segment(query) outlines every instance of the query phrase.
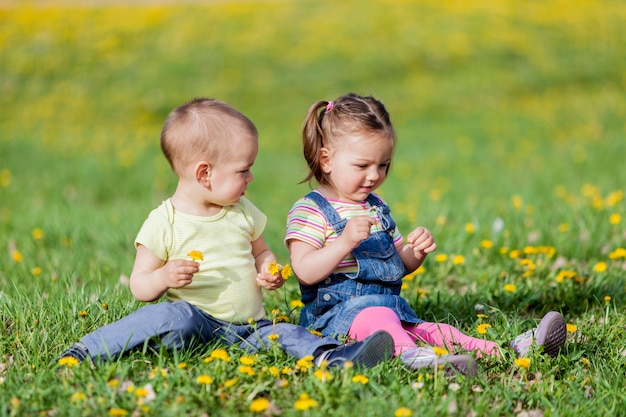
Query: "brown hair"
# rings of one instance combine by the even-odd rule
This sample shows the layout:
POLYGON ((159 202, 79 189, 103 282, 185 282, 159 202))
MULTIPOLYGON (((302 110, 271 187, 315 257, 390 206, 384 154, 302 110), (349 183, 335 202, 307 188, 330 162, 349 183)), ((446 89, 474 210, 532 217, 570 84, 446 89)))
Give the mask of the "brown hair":
POLYGON ((161 149, 173 170, 180 176, 183 168, 194 162, 198 155, 211 157, 216 159, 228 153, 234 142, 242 133, 257 137, 257 130, 253 122, 240 112, 224 102, 209 98, 195 98, 173 110, 167 117, 161 132, 161 149))
POLYGON ((327 184, 328 180, 319 163, 320 149, 329 145, 341 146, 341 140, 343 135, 351 133, 373 133, 380 134, 395 144, 396 134, 390 120, 390 116, 382 103, 369 95, 365 97, 350 93, 339 98, 335 101, 317 101, 309 108, 304 123, 302 135, 304 157, 309 167, 309 174, 302 182, 310 181, 314 178, 320 184, 327 184))

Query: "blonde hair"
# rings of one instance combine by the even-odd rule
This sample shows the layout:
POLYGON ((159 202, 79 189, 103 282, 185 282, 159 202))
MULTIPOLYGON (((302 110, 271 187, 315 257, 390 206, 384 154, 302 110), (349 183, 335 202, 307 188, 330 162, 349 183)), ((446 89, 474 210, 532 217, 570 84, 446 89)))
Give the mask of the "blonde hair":
POLYGON ((344 135, 357 133, 380 134, 383 139, 389 139, 395 146, 396 134, 387 111, 381 102, 370 96, 364 97, 351 93, 340 97, 334 101, 317 101, 309 109, 305 118, 302 135, 304 156, 309 168, 308 176, 301 182, 309 182, 314 178, 318 183, 323 185, 328 184, 328 179, 321 167, 319 159, 321 148, 331 145, 336 147, 342 145, 341 140, 344 135))
POLYGON ((235 151, 236 140, 241 134, 257 137, 258 133, 254 123, 247 117, 229 105, 219 100, 208 98, 195 98, 173 110, 168 116, 161 131, 161 147, 162 151, 175 173, 180 176, 184 168, 194 163, 198 156, 216 159, 235 151))

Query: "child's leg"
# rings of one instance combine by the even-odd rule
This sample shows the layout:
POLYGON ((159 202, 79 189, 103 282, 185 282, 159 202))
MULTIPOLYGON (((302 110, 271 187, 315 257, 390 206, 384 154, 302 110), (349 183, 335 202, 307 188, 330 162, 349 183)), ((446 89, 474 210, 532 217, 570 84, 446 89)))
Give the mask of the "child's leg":
POLYGON ((448 324, 442 323, 423 322, 416 325, 405 325, 403 328, 417 340, 433 345, 445 347, 452 352, 459 345, 462 349, 475 352, 477 357, 482 357, 483 354, 499 356, 499 348, 497 344, 491 341, 476 338, 466 335, 456 328, 448 324))
POLYGON ((356 340, 362 340, 380 330, 386 331, 393 337, 395 348, 395 355, 399 356, 402 352, 416 347, 414 340, 407 333, 396 313, 391 309, 387 307, 368 307, 357 314, 351 325, 348 334, 349 337, 356 340))
POLYGON ((82 338, 81 342, 86 346, 89 356, 94 360, 110 359, 150 342, 154 345, 160 344, 169 349, 176 349, 185 346, 194 341, 206 342, 212 338, 211 320, 197 308, 186 302, 179 301, 174 303, 166 302, 147 305, 115 322, 98 329, 82 338))

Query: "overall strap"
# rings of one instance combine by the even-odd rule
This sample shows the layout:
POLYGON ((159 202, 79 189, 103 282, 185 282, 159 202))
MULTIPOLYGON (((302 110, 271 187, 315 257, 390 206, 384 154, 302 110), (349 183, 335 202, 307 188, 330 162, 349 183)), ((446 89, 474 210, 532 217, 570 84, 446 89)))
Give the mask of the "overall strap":
POLYGON ((342 219, 325 197, 318 192, 312 191, 305 196, 305 197, 313 201, 319 208, 326 219, 331 225, 336 233, 339 235, 341 234, 345 226, 346 220, 342 219))

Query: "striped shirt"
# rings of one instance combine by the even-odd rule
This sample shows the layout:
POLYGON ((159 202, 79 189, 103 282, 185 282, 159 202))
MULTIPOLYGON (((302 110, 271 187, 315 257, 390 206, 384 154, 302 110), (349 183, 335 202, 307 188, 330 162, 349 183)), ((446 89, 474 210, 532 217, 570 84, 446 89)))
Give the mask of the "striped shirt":
MULTIPOLYGON (((285 242, 296 240, 309 244, 318 249, 330 244, 338 237, 318 206, 310 199, 303 197, 294 204, 288 215, 285 242)), ((349 219, 356 216, 368 216, 376 218, 377 222, 371 228, 372 233, 382 230, 380 219, 374 207, 366 201, 359 203, 352 203, 331 199, 327 199, 342 219, 349 219)), ((352 273, 358 270, 355 258, 350 253, 340 263, 334 273, 352 273)), ((396 227, 393 236, 394 244, 397 246, 403 242, 403 237, 396 227)))

